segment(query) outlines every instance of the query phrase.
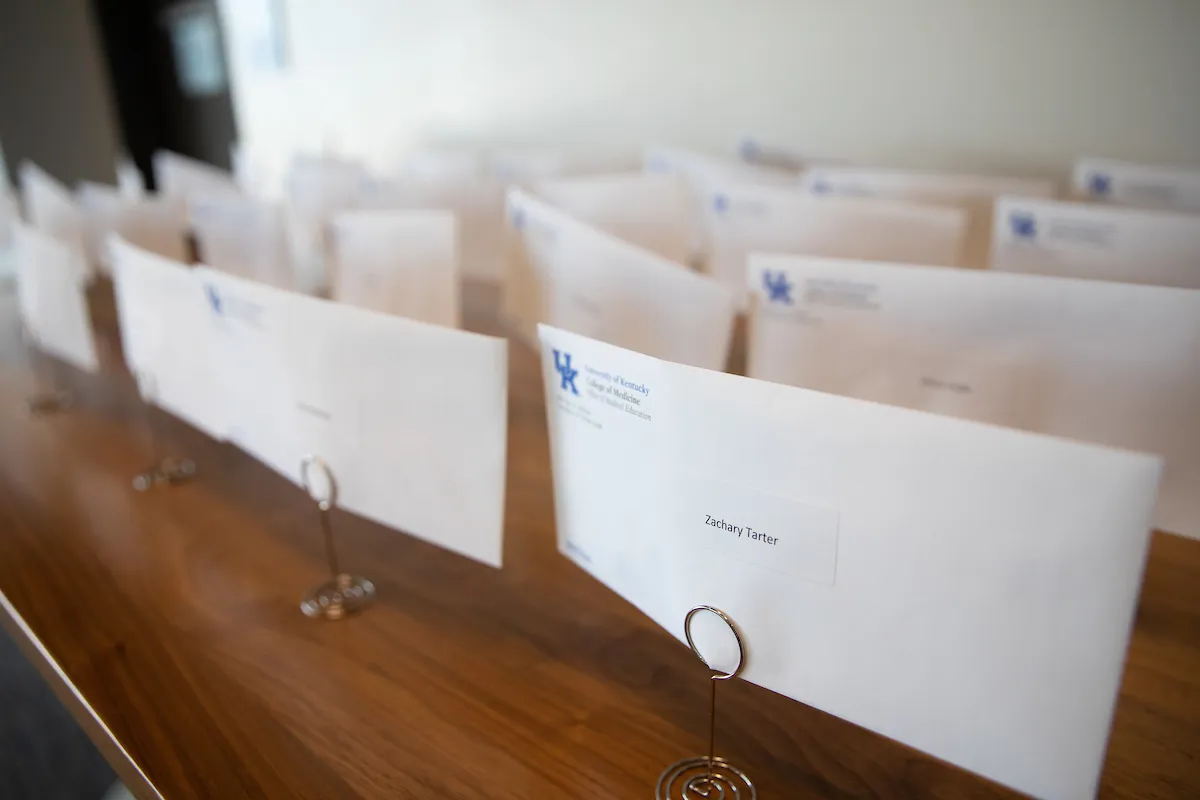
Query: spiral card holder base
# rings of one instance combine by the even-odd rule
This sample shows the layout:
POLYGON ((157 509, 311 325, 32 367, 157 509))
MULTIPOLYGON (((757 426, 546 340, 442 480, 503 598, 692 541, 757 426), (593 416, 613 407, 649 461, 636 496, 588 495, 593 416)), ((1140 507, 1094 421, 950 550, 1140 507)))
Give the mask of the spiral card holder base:
POLYGON ((320 456, 309 454, 301 461, 301 481, 304 489, 317 504, 324 540, 326 555, 331 577, 308 591, 300 604, 301 611, 309 617, 337 621, 368 606, 374 600, 375 588, 372 582, 360 576, 348 574, 340 570, 332 533, 330 513, 337 500, 337 485, 330 467, 320 456), (310 479, 310 470, 315 468, 323 473, 327 487, 327 497, 319 497, 310 479))

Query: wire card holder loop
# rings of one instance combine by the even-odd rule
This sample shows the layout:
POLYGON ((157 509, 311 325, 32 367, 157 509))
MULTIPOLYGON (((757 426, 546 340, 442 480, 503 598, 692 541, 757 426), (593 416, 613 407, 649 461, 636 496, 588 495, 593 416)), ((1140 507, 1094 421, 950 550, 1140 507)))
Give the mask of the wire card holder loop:
POLYGON ((719 682, 730 680, 741 673, 745 662, 745 651, 741 634, 731 618, 722 611, 712 606, 702 605, 690 609, 685 618, 685 634, 690 649, 711 671, 709 750, 707 757, 700 756, 683 759, 667 767, 660 776, 656 788, 656 800, 756 800, 756 790, 749 777, 741 770, 724 759, 715 755, 715 716, 716 688, 719 682), (711 613, 725 623, 733 633, 738 648, 738 661, 732 670, 725 672, 714 669, 699 651, 693 639, 692 620, 701 612, 711 613))
POLYGON ((371 603, 375 595, 375 588, 372 582, 362 577, 342 572, 339 567, 329 514, 337 501, 337 483, 329 466, 319 455, 309 454, 302 459, 300 473, 302 485, 306 493, 317 503, 331 578, 308 591, 300 604, 301 611, 309 617, 335 621, 364 608, 371 603), (321 498, 309 475, 311 470, 320 470, 326 485, 326 495, 321 498))

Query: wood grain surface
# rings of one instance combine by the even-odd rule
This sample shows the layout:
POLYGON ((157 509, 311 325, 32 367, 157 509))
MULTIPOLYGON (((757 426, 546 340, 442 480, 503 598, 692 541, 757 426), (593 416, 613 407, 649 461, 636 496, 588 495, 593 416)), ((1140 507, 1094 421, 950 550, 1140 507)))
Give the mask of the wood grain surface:
MULTIPOLYGON (((533 351, 514 339, 511 345, 505 567, 497 571, 336 510, 334 521, 343 566, 375 581, 379 600, 365 614, 337 624, 309 620, 297 610, 303 590, 325 577, 320 528, 310 500, 255 460, 157 411, 151 414, 174 454, 194 457, 201 473, 194 483, 144 494, 133 492, 129 479, 149 462, 145 412, 120 361, 110 286, 100 283, 92 298, 104 369, 92 377, 29 354, 20 343, 11 291, 0 305, 0 590, 155 788, 167 798, 649 798, 662 767, 706 748, 708 673, 686 648, 556 552, 547 436, 538 363, 533 351), (78 405, 66 415, 31 419, 22 402, 37 382, 54 379, 74 390, 78 405)), ((1155 534, 1103 779, 1102 798, 1200 798, 1200 542, 1155 534)), ((720 688, 717 750, 751 774, 764 798, 979 798, 1011 796, 1006 790, 816 710, 737 680, 720 688)), ((495 290, 468 285, 464 317, 472 330, 503 335, 495 290)))

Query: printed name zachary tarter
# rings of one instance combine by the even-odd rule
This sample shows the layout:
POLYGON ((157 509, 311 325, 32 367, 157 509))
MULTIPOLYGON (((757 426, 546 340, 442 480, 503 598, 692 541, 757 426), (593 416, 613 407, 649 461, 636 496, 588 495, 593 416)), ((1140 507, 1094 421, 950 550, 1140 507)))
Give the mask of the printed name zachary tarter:
POLYGON ((745 534, 748 539, 762 542, 769 545, 776 545, 778 542, 778 537, 770 536, 760 531, 756 531, 748 526, 737 526, 729 524, 723 519, 716 519, 707 514, 705 524, 720 529, 736 533, 739 539, 745 534))

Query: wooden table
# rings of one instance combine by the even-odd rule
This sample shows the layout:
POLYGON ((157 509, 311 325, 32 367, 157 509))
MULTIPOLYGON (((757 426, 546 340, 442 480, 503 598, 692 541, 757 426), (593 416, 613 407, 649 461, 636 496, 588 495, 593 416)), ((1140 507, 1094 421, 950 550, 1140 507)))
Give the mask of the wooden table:
MULTIPOLYGON (((78 396, 75 411, 55 417, 29 418, 22 405, 35 374, 17 338, 12 294, 0 301, 0 585, 4 617, 136 794, 149 797, 589 798, 649 798, 662 767, 706 749, 708 673, 683 646, 555 551, 546 427, 537 359, 516 340, 511 349, 505 569, 493 570, 389 529, 335 511, 343 565, 376 581, 378 602, 363 615, 338 624, 309 620, 297 610, 302 591, 325 576, 321 536, 313 506, 300 491, 246 455, 155 412, 173 452, 194 457, 201 475, 191 484, 138 495, 129 479, 149 462, 144 412, 120 364, 110 290, 101 285, 93 299, 105 370, 97 376, 61 371, 78 396)), ((1102 797, 1200 798, 1200 542, 1155 535, 1103 781, 1102 797)), ((717 748, 754 777, 762 798, 975 798, 1011 796, 1005 790, 845 722, 742 681, 721 688, 717 748)), ((473 330, 502 334, 495 291, 469 286, 465 316, 473 330)))

